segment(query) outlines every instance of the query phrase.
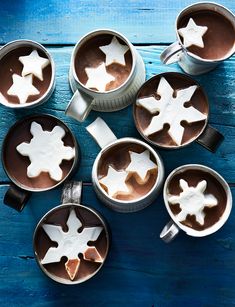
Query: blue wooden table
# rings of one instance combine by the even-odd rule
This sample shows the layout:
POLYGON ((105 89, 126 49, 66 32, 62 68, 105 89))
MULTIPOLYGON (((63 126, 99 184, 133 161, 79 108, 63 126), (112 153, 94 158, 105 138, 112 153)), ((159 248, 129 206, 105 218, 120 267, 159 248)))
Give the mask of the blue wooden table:
MULTIPOLYGON (((0 144, 11 125, 18 119, 32 113, 49 113, 57 116, 66 122, 75 134, 81 145, 82 160, 80 168, 74 178, 84 182, 82 203, 95 208, 103 214, 110 224, 112 233, 112 244, 109 256, 102 270, 92 279, 83 284, 75 286, 63 286, 52 281, 43 275, 35 261, 32 246, 32 235, 36 224, 45 212, 60 202, 61 188, 48 192, 33 195, 25 210, 20 214, 3 205, 3 196, 8 187, 9 180, 0 165, 0 306, 149 306, 235 306, 235 212, 233 211, 226 225, 214 235, 200 239, 188 237, 182 233, 173 243, 167 245, 159 240, 159 233, 169 218, 161 196, 148 209, 132 214, 121 214, 111 211, 98 201, 91 186, 91 168, 99 149, 86 132, 85 127, 99 115, 104 118, 118 137, 127 136, 140 137, 135 129, 132 117, 132 107, 110 114, 99 114, 93 111, 87 121, 82 124, 64 116, 64 110, 71 96, 68 80, 68 73, 70 57, 74 44, 84 33, 97 28, 112 28, 123 33, 136 45, 146 64, 147 78, 161 72, 170 71, 179 71, 177 65, 165 66, 160 63, 159 56, 164 47, 175 40, 174 21, 178 12, 185 6, 194 2, 189 0, 176 1, 170 0, 99 0, 70 0, 58 1, 54 0, 20 1, 1 1, 0 18, 0 45, 14 39, 25 38, 36 40, 44 44, 52 54, 56 63, 56 89, 50 100, 41 107, 25 111, 15 111, 0 107, 1 123, 0 144)), ((196 78, 207 92, 211 108, 210 123, 224 134, 225 140, 216 154, 212 154, 195 143, 180 151, 160 151, 164 161, 167 174, 177 166, 187 163, 202 163, 213 168, 224 176, 229 183, 235 198, 235 141, 235 57, 232 57, 214 71, 196 78)), ((223 0, 219 2, 235 12, 235 0, 223 0)))

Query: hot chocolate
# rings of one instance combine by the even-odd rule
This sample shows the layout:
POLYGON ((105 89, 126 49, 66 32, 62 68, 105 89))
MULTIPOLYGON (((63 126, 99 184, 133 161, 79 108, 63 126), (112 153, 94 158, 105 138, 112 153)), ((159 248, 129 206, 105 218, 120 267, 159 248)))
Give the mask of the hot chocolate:
POLYGON ((210 10, 201 10, 199 11, 187 12, 180 17, 178 21, 177 27, 178 31, 182 44, 186 47, 188 51, 204 59, 211 60, 218 60, 222 59, 226 57, 231 53, 234 48, 235 42, 235 29, 231 22, 224 16, 218 12, 210 10), (193 43, 193 38, 194 36, 196 39, 193 43), (192 41, 189 44, 188 40, 192 41))
POLYGON ((159 146, 175 148, 189 143, 196 139, 201 134, 205 127, 207 120, 209 109, 207 99, 201 87, 192 79, 180 73, 163 73, 152 78, 145 83, 141 88, 137 96, 137 100, 134 106, 134 116, 136 127, 143 137, 152 143, 159 146))
POLYGON ((118 37, 108 34, 101 34, 91 38, 82 44, 77 51, 75 58, 75 72, 80 82, 87 87, 93 90, 103 92, 114 90, 124 84, 131 72, 133 63, 132 55, 131 51, 124 41, 118 37))
POLYGON ((179 222, 186 226, 198 231, 202 231, 211 227, 220 220, 226 208, 227 200, 227 194, 223 187, 216 177, 215 177, 210 173, 200 169, 191 169, 190 168, 176 172, 170 180, 166 189, 167 200, 171 211, 179 222))
POLYGON ((1 81, 0 88, 0 99, 4 102, 12 104, 29 104, 36 101, 45 95, 51 85, 52 73, 52 66, 49 59, 43 50, 30 46, 21 46, 23 47, 18 47, 10 51, 0 59, 0 77, 1 81))
POLYGON ((123 142, 112 146, 103 152, 99 161, 98 164, 97 176, 101 187, 110 197, 119 200, 128 201, 137 200, 149 193, 157 181, 158 173, 158 166, 155 157, 143 145, 127 142, 123 142))
POLYGON ((45 273, 54 280, 65 283, 77 283, 85 281, 94 275, 101 267, 106 258, 109 247, 109 241, 107 229, 102 219, 92 210, 80 205, 63 205, 57 207, 48 213, 40 222, 36 230, 34 238, 34 247, 36 256, 39 263, 45 273))
MULTIPOLYGON (((18 185, 24 189, 36 191, 43 189, 47 189, 55 186, 69 175, 76 163, 77 159, 77 147, 75 139, 69 129, 60 121, 54 117, 47 115, 35 115, 17 122, 9 131, 5 139, 3 146, 3 161, 5 169, 9 177, 18 185), (28 153, 28 149, 35 152, 37 148, 32 142, 35 137, 35 129, 38 129, 43 138, 44 133, 50 135, 51 130, 54 133, 59 132, 61 138, 59 147, 55 143, 56 148, 53 147, 55 150, 56 159, 52 159, 49 164, 60 161, 62 158, 62 162, 52 171, 48 168, 48 164, 43 166, 42 164, 43 160, 42 156, 47 154, 46 148, 39 148, 39 152, 38 161, 28 153), (69 150, 69 156, 59 157, 56 155, 62 150, 69 150)), ((35 142, 42 142, 40 140, 35 142)))

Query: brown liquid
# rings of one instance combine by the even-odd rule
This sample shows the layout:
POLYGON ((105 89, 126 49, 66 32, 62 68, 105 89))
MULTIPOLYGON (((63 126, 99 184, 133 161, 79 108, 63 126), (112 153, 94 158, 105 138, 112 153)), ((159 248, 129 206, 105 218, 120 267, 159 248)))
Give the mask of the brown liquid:
MULTIPOLYGON (((129 151, 133 151, 139 153, 143 152, 147 149, 143 146, 138 144, 128 142, 128 143, 117 144, 103 153, 101 157, 98 165, 98 169, 97 173, 98 179, 100 179, 107 175, 108 167, 111 166, 118 171, 126 169, 131 161, 129 151)), ((125 195, 118 194, 115 198, 119 200, 134 200, 142 197, 148 193, 153 187, 156 182, 158 174, 156 169, 149 172, 149 176, 147 181, 143 184, 139 184, 136 179, 134 174, 130 176, 130 177, 126 182, 127 186, 132 190, 131 194, 125 195)), ((150 158, 157 166, 157 163, 153 155, 150 152, 150 158)))
MULTIPOLYGON (((50 247, 56 247, 58 243, 52 242, 45 232, 42 227, 39 227, 35 235, 35 249, 40 262, 41 261, 50 247)), ((82 227, 79 232, 83 230, 84 227, 89 227, 104 226, 99 218, 91 211, 85 208, 78 207, 74 206, 75 211, 77 216, 82 222, 82 227)), ((50 214, 46 218, 42 223, 58 225, 62 226, 64 232, 69 230, 66 223, 69 215, 71 206, 64 208, 60 208, 50 214)), ((81 261, 79 269, 74 281, 78 281, 79 279, 83 279, 94 273, 98 270, 102 263, 96 263, 91 261, 87 261, 83 259, 82 255, 78 255, 81 261)), ((70 280, 67 272, 64 265, 68 258, 63 257, 60 262, 48 264, 44 265, 45 269, 51 274, 64 279, 70 280)), ((88 244, 90 246, 95 246, 103 259, 106 257, 108 250, 108 239, 105 230, 103 230, 96 241, 88 244)))
MULTIPOLYGON (((7 171, 12 178, 21 185, 34 190, 47 188, 55 186, 59 182, 52 180, 47 172, 43 172, 38 176, 34 178, 29 178, 27 175, 27 168, 30 164, 29 158, 20 154, 16 149, 19 144, 23 142, 27 142, 29 143, 32 138, 30 131, 31 124, 34 120, 41 125, 44 130, 51 131, 57 125, 62 126, 66 133, 65 137, 63 139, 64 145, 67 146, 74 147, 75 145, 71 134, 67 127, 62 125, 53 117, 47 116, 38 115, 22 121, 16 124, 14 128, 10 130, 5 140, 3 148, 3 160, 7 171)), ((63 179, 67 176, 74 164, 74 159, 68 161, 63 160, 60 166, 63 172, 63 179)))
MULTIPOLYGON (((204 209, 205 215, 204 225, 199 224, 196 220, 194 215, 190 216, 189 214, 186 219, 186 220, 181 223, 196 230, 201 231, 208 228, 212 226, 219 221, 225 210, 227 201, 227 198, 225 190, 215 177, 208 173, 204 171, 200 170, 190 170, 190 169, 183 172, 176 174, 171 180, 168 186, 167 193, 171 195, 179 195, 182 191, 179 185, 179 180, 183 179, 187 181, 189 186, 196 187, 199 182, 203 180, 207 180, 207 187, 204 193, 207 194, 211 194, 215 196, 218 202, 216 206, 209 208, 208 207, 204 209)), ((177 215, 181 210, 178 204, 172 205, 169 203, 170 208, 174 215, 177 215)))
POLYGON ((177 28, 179 29, 186 27, 190 18, 192 18, 197 25, 202 26, 207 26, 208 28, 207 32, 202 37, 204 44, 204 49, 196 46, 191 46, 187 48, 190 52, 204 59, 217 60, 226 57, 227 53, 228 55, 234 47, 235 41, 235 30, 231 22, 226 18, 222 15, 216 12, 209 10, 203 10, 205 11, 193 12, 184 16, 179 20, 177 28))
MULTIPOLYGON (((23 64, 19 61, 19 57, 29 55, 32 51, 36 49, 41 57, 47 58, 46 54, 42 51, 36 48, 28 47, 20 47, 11 51, 3 57, 0 61, 0 78, 1 82, 0 85, 0 91, 5 98, 6 98, 9 103, 19 104, 19 98, 16 96, 8 95, 7 92, 12 85, 13 84, 12 77, 13 74, 21 75, 23 68, 23 64)), ((51 81, 52 73, 52 68, 50 64, 43 69, 43 81, 39 80, 37 77, 33 76, 33 85, 38 89, 40 93, 36 95, 29 96, 26 102, 29 103, 35 101, 44 95, 48 89, 51 81)))
MULTIPOLYGON (((161 77, 164 77, 175 91, 186 88, 196 84, 193 80, 182 74, 176 73, 167 73, 156 76, 152 78, 143 85, 138 95, 138 98, 142 98, 152 96, 156 98, 157 94, 156 94, 159 82, 161 77)), ((134 116, 136 125, 138 130, 144 135, 144 130, 148 127, 150 123, 152 118, 158 113, 152 114, 142 107, 135 104, 134 107, 134 116)), ((205 120, 193 123, 182 122, 181 125, 185 128, 183 136, 181 145, 185 144, 196 138, 201 133, 204 128, 205 124, 205 120)), ((194 93, 190 101, 186 103, 186 106, 192 106, 204 114, 208 115, 209 109, 207 99, 201 87, 198 87, 194 93)), ((162 130, 148 136, 148 138, 157 145, 162 146, 169 146, 176 147, 177 145, 171 137, 168 132, 170 127, 166 124, 162 130)))
MULTIPOLYGON (((105 54, 98 47, 109 45, 114 35, 106 34, 104 35, 99 35, 91 39, 82 45, 77 52, 75 59, 75 69, 77 76, 81 83, 85 85, 88 79, 85 69, 90 67, 95 68, 104 62, 106 58, 105 54)), ((116 63, 106 66, 106 72, 110 74, 115 77, 115 80, 110 82, 106 86, 106 91, 114 90, 122 85, 126 81, 130 74, 132 67, 133 62, 132 57, 131 51, 130 50, 125 53, 125 59, 126 65, 124 66, 116 63)), ((121 44, 125 45, 124 41, 117 38, 121 44)), ((97 90, 96 88, 92 90, 97 90)))

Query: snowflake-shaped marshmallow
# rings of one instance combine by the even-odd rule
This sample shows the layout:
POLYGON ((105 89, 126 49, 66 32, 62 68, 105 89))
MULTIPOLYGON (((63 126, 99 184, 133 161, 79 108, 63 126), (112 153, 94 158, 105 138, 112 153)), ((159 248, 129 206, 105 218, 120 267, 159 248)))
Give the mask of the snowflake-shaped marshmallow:
POLYGON ((196 220, 199 224, 204 225, 204 221, 205 215, 204 210, 205 206, 210 208, 219 204, 215 196, 211 194, 206 194, 204 193, 207 187, 207 183, 206 180, 203 180, 198 183, 196 187, 189 187, 188 183, 184 179, 180 179, 179 183, 182 191, 179 195, 174 195, 169 197, 168 200, 171 205, 179 204, 181 211, 176 217, 180 222, 185 221, 188 215, 195 215, 196 220))
POLYGON ((192 106, 188 107, 184 106, 186 102, 189 102, 197 88, 196 84, 187 88, 175 91, 177 95, 173 96, 174 90, 163 76, 161 78, 158 86, 157 93, 161 98, 158 100, 152 96, 143 98, 139 98, 137 101, 137 105, 142 106, 152 114, 158 113, 157 115, 153 116, 149 125, 144 131, 144 135, 148 136, 159 131, 163 129, 165 123, 170 125, 168 132, 171 137, 177 145, 181 144, 184 132, 184 127, 180 125, 183 120, 189 123, 205 120, 208 117, 192 106))
POLYGON ((209 27, 203 26, 198 26, 194 21, 191 17, 186 27, 178 29, 178 33, 183 37, 183 43, 186 48, 191 46, 193 45, 197 46, 201 48, 204 48, 204 43, 202 38, 205 33, 207 32, 208 28, 209 27))
POLYGON ((102 46, 98 48, 106 55, 106 63, 105 61, 106 66, 115 63, 125 66, 126 64, 124 55, 129 49, 130 48, 126 45, 122 45, 114 35, 111 42, 109 45, 102 46))
POLYGON ((54 242, 58 243, 58 247, 50 247, 41 261, 43 265, 51 263, 58 263, 63 256, 67 257, 67 261, 65 264, 65 268, 71 280, 74 280, 79 269, 80 263, 79 254, 82 254, 84 260, 102 263, 103 259, 97 250, 95 246, 89 246, 88 242, 97 240, 99 236, 103 229, 103 227, 84 227, 81 233, 77 231, 82 227, 82 223, 78 218, 74 209, 70 211, 69 217, 67 221, 68 231, 64 232, 61 226, 54 225, 50 224, 43 224, 42 227, 50 239, 54 242))
POLYGON ((101 92, 105 92, 106 90, 106 85, 115 80, 115 79, 111 74, 107 73, 106 68, 104 62, 97 67, 95 68, 85 68, 85 71, 87 75, 88 79, 85 85, 86 87, 90 88, 94 88, 101 92))
POLYGON ((20 55, 19 60, 23 65, 22 76, 25 76, 29 74, 32 74, 38 78, 42 81, 43 81, 43 72, 42 72, 45 67, 50 64, 50 63, 49 59, 41 57, 38 53, 37 50, 33 50, 29 55, 25 56, 21 56, 20 55))
POLYGON ((126 169, 127 172, 137 174, 136 180, 141 184, 145 183, 148 178, 147 174, 152 170, 157 169, 157 165, 150 159, 150 154, 149 150, 145 150, 144 152, 140 153, 129 151, 131 161, 127 168, 126 169))
POLYGON ((63 175, 62 169, 59 167, 63 160, 72 160, 75 156, 75 148, 64 146, 62 139, 66 133, 64 129, 59 126, 55 126, 52 131, 44 131, 41 125, 32 121, 30 131, 33 137, 29 143, 24 142, 18 145, 16 148, 19 153, 24 156, 28 156, 30 160, 31 164, 27 167, 27 176, 31 178, 32 177, 36 177, 42 172, 48 172, 51 178, 56 181, 60 181, 62 179, 63 175))

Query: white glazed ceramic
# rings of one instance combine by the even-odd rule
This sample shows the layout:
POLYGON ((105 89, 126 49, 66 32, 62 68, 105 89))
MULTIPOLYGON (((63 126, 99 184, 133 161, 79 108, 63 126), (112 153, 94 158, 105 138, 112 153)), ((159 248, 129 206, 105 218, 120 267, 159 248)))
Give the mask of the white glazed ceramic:
POLYGON ((74 94, 68 105, 65 114, 80 121, 85 120, 91 110, 107 112, 117 111, 126 107, 134 102, 135 96, 138 90, 145 80, 145 68, 143 60, 133 45, 121 34, 112 30, 101 29, 90 32, 79 40, 74 49, 71 58, 69 77, 70 86, 74 94), (125 42, 130 49, 133 59, 132 70, 127 80, 119 87, 113 90, 102 92, 95 91, 84 86, 79 80, 75 71, 75 59, 78 49, 87 41, 93 37, 102 34, 110 34, 118 37, 125 42))
POLYGON ((212 234, 218 230, 224 225, 228 218, 231 212, 232 206, 232 194, 228 184, 222 176, 212 169, 206 166, 197 164, 187 164, 189 165, 184 165, 177 168, 170 173, 166 180, 164 185, 163 192, 164 200, 166 208, 171 218, 171 221, 167 223, 160 234, 160 238, 167 243, 171 242, 182 229, 187 235, 194 237, 203 237, 212 234), (201 170, 208 173, 214 177, 221 185, 225 191, 227 196, 227 202, 225 210, 219 221, 210 227, 201 231, 199 231, 184 225, 177 220, 176 217, 171 210, 169 204, 167 191, 169 183, 174 176, 189 169, 192 170, 201 170))
POLYGON ((69 285, 73 285, 82 283, 88 280, 97 274, 103 266, 107 257, 109 251, 110 245, 109 231, 108 226, 101 215, 93 209, 87 206, 81 205, 82 182, 71 181, 66 183, 63 189, 61 200, 61 204, 53 208, 44 215, 38 223, 35 229, 33 239, 33 245, 35 258, 39 266, 45 275, 55 281, 62 284, 69 285), (89 214, 95 215, 100 221, 104 229, 106 235, 107 243, 107 250, 102 263, 97 270, 96 270, 91 274, 85 277, 78 280, 73 281, 51 274, 41 262, 38 255, 37 248, 36 239, 37 233, 39 229, 45 221, 48 216, 49 216, 61 208, 81 208, 85 209, 91 213, 89 214))
POLYGON ((235 43, 234 47, 229 54, 226 55, 226 57, 216 60, 212 60, 204 59, 190 52, 185 48, 181 42, 177 29, 177 25, 182 16, 189 13, 196 11, 204 10, 208 10, 215 11, 226 17, 233 25, 235 29, 235 17, 233 13, 223 6, 212 2, 204 2, 200 3, 196 3, 187 7, 180 12, 176 19, 175 26, 175 30, 177 39, 175 43, 172 44, 165 49, 160 56, 161 61, 165 64, 171 64, 177 62, 182 69, 187 73, 193 75, 199 75, 207 72, 215 68, 218 64, 227 59, 233 55, 235 51, 235 43))
POLYGON ((22 39, 23 40, 18 40, 12 41, 3 46, 0 50, 0 60, 7 54, 11 51, 17 48, 24 47, 29 47, 38 49, 44 52, 48 58, 50 62, 52 71, 51 80, 50 84, 47 90, 43 96, 32 102, 28 102, 23 104, 10 103, 5 99, 0 99, 0 103, 5 106, 11 108, 17 109, 24 108, 29 108, 38 106, 47 101, 51 96, 55 88, 55 64, 53 59, 49 52, 40 44, 36 42, 35 41, 22 39))
POLYGON ((116 211, 125 213, 138 211, 143 209, 149 205, 154 202, 161 190, 164 178, 164 166, 160 156, 154 149, 144 142, 139 140, 135 138, 128 137, 117 139, 116 137, 107 125, 101 118, 97 118, 96 120, 87 127, 88 132, 92 135, 98 144, 101 148, 100 152, 97 156, 93 165, 92 172, 92 179, 93 187, 97 195, 102 202, 107 206, 112 209, 116 211), (157 179, 154 185, 150 191, 145 195, 135 200, 127 201, 115 199, 109 196, 104 190, 101 186, 98 179, 97 172, 99 161, 103 153, 118 144, 123 143, 128 143, 128 142, 137 144, 141 145, 150 151, 156 160, 158 168, 158 174, 157 179))

